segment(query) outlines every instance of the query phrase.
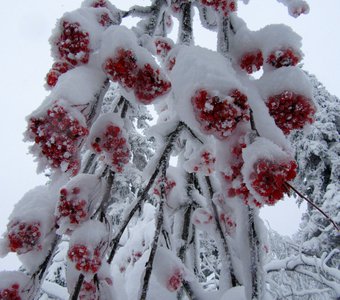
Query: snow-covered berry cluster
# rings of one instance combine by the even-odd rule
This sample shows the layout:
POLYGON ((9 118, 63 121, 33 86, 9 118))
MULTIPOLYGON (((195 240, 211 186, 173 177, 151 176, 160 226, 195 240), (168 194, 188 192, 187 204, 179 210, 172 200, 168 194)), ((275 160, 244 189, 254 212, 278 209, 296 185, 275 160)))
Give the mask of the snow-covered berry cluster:
POLYGON ((173 179, 169 178, 166 178, 163 182, 161 176, 156 183, 156 184, 153 191, 155 195, 160 196, 161 196, 161 185, 163 184, 164 186, 165 196, 169 195, 169 194, 176 185, 176 183, 173 179))
POLYGON ((236 221, 235 223, 234 219, 231 214, 229 214, 224 212, 222 213, 221 213, 219 217, 221 225, 225 228, 226 233, 230 235, 231 234, 235 231, 236 225, 236 221))
POLYGON ((46 76, 46 82, 49 87, 54 87, 56 84, 58 80, 59 76, 65 73, 74 67, 74 66, 69 63, 65 61, 61 61, 59 62, 55 62, 52 66, 51 70, 49 72, 46 76))
POLYGON ((240 143, 233 146, 231 154, 231 158, 230 163, 228 170, 224 170, 223 175, 226 184, 227 192, 227 197, 238 197, 243 200, 243 202, 247 205, 251 204, 255 204, 255 206, 260 206, 259 204, 250 193, 246 185, 241 171, 244 164, 244 161, 242 155, 242 151, 248 146, 244 142, 244 137, 240 137, 240 143))
POLYGON ((122 172, 125 165, 129 162, 131 154, 130 148, 128 144, 123 131, 120 127, 115 124, 111 123, 106 126, 104 132, 99 132, 95 134, 91 134, 91 146, 94 151, 98 153, 104 153, 105 158, 106 162, 114 168, 116 172, 122 172))
POLYGON ((253 171, 250 176, 251 184, 252 188, 260 195, 262 196, 265 204, 271 205, 275 204, 278 200, 282 199, 284 194, 288 192, 288 188, 285 183, 295 178, 296 174, 297 165, 295 161, 281 162, 277 162, 266 159, 261 159, 255 163, 253 171))
POLYGON ((313 117, 316 111, 314 106, 312 102, 308 99, 302 95, 297 94, 287 91, 285 91, 280 94, 273 96, 269 97, 266 104, 269 109, 269 113, 274 119, 276 124, 285 134, 289 134, 292 130, 297 129, 302 129, 307 123, 311 123, 315 120, 313 117))
POLYGON ((15 252, 18 254, 23 254, 33 250, 33 249, 38 250, 42 249, 40 244, 41 238, 41 234, 40 223, 37 221, 29 222, 23 222, 15 221, 8 224, 7 237, 9 243, 8 248, 9 246, 10 251, 15 252))
POLYGON ((101 190, 100 181, 95 175, 83 174, 79 174, 71 179, 65 186, 60 189, 60 194, 58 202, 56 206, 55 214, 60 233, 64 233, 70 231, 90 218, 96 208, 98 195, 101 190))
POLYGON ((82 271, 86 273, 97 273, 101 265, 102 261, 102 257, 101 252, 99 248, 91 249, 89 249, 86 245, 80 244, 76 244, 71 247, 68 251, 68 259, 75 264, 75 268, 79 271, 82 271))
POLYGON ((237 10, 237 5, 236 0, 201 0, 201 3, 204 5, 213 7, 216 11, 224 12, 223 13, 224 15, 228 15, 229 12, 233 12, 237 10))
POLYGON ((137 71, 138 73, 137 59, 133 51, 120 48, 116 50, 116 54, 114 58, 108 58, 105 62, 103 68, 106 72, 112 81, 116 81, 124 87, 131 88, 133 87, 136 81, 137 71))
POLYGON ((10 287, 0 290, 0 299, 3 300, 21 300, 22 298, 20 297, 19 290, 19 284, 15 283, 10 286, 10 287))
POLYGON ((61 25, 62 27, 62 31, 59 37, 59 39, 56 43, 59 53, 61 59, 66 61, 73 65, 84 64, 88 63, 90 52, 90 47, 89 33, 83 30, 78 22, 73 22, 63 21, 61 25))
MULTIPOLYGON (((88 129, 85 127, 84 120, 80 120, 75 117, 72 111, 72 107, 67 108, 61 103, 56 102, 52 107, 48 109, 45 116, 37 117, 30 117, 28 130, 29 139, 34 141, 40 148, 40 155, 45 156, 49 164, 53 168, 57 168, 61 167, 63 171, 72 171, 73 176, 78 172, 79 168, 78 148, 82 141, 88 134, 88 129)), ((82 116, 77 112, 78 115, 82 116)))
POLYGON ((175 269, 174 271, 168 279, 166 285, 167 289, 171 292, 173 292, 178 291, 181 286, 182 286, 183 274, 182 270, 178 269, 175 269))
POLYGON ((86 200, 78 197, 81 189, 76 187, 69 191, 65 188, 60 190, 60 197, 57 209, 58 212, 57 219, 68 217, 71 224, 78 224, 82 221, 87 218, 88 214, 88 204, 86 200))
POLYGON ((198 162, 197 160, 196 162, 192 169, 192 171, 196 173, 199 172, 207 176, 214 172, 215 168, 215 163, 216 159, 211 152, 207 151, 203 151, 200 155, 198 162))
POLYGON ((203 227, 200 225, 206 225, 211 224, 214 222, 212 214, 207 210, 203 208, 199 208, 195 210, 192 217, 192 221, 196 226, 203 227))
POLYGON ((223 97, 218 95, 214 96, 205 90, 201 90, 197 91, 192 99, 196 119, 200 124, 203 131, 214 135, 220 139, 226 139, 236 127, 240 121, 249 121, 249 106, 247 102, 247 96, 241 93, 239 90, 235 89, 230 91, 228 95, 223 97))
POLYGON ((156 47, 156 53, 160 58, 165 59, 173 47, 173 43, 170 39, 159 37, 157 37, 154 42, 156 47))
POLYGON ((78 298, 81 300, 95 300, 99 299, 99 296, 97 291, 97 287, 94 281, 95 280, 87 281, 85 279, 81 287, 78 298))
POLYGON ((269 54, 269 55, 266 60, 267 63, 271 65, 275 68, 279 68, 284 67, 293 66, 297 65, 300 60, 301 60, 301 56, 292 49, 290 48, 285 48, 287 49, 282 49, 276 50, 269 54))
POLYGON ((133 89, 136 97, 139 101, 145 104, 150 104, 154 99, 167 93, 171 89, 171 84, 161 72, 159 68, 155 68, 148 63, 144 64, 141 68, 137 63, 137 57, 133 51, 120 48, 117 50, 114 58, 108 58, 103 65, 104 70, 112 81, 116 81, 126 88, 133 89))
POLYGON ((241 69, 245 70, 248 74, 252 74, 252 73, 257 71, 260 70, 264 62, 263 57, 261 50, 256 50, 258 51, 249 52, 244 54, 241 58, 239 63, 241 68, 241 69))
POLYGON ((28 282, 29 278, 21 272, 17 271, 3 271, 1 272, 0 273, 0 299, 3 300, 23 300, 27 299, 27 295, 25 291, 25 287, 28 282))

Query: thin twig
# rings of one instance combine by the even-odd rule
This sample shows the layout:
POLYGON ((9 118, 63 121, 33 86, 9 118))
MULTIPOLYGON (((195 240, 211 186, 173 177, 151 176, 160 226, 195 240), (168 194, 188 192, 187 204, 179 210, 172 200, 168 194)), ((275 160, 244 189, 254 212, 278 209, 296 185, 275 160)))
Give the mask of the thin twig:
POLYGON ((329 216, 320 208, 314 203, 309 199, 306 197, 290 184, 291 183, 285 182, 285 185, 294 191, 298 196, 306 201, 316 209, 331 222, 338 232, 340 231, 340 230, 335 221, 329 216))
POLYGON ((160 234, 163 224, 164 220, 164 214, 163 216, 164 210, 165 191, 166 173, 166 164, 163 164, 162 168, 161 183, 160 187, 161 189, 161 195, 157 217, 156 222, 156 227, 154 237, 152 244, 148 261, 145 266, 145 270, 142 289, 140 297, 140 300, 146 300, 149 284, 153 267, 153 264, 156 253, 157 248, 160 234))

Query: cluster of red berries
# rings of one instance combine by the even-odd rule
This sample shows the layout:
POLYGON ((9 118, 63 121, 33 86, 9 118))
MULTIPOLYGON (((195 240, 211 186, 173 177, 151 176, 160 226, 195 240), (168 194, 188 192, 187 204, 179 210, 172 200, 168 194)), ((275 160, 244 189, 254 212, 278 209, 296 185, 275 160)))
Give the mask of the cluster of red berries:
POLYGON ((84 64, 88 63, 90 52, 90 46, 89 33, 81 29, 80 24, 76 22, 72 23, 66 21, 62 21, 62 32, 56 44, 61 59, 68 62, 73 65, 84 64))
POLYGON ((243 200, 245 204, 254 203, 256 204, 256 200, 252 197, 249 190, 244 182, 241 170, 243 166, 244 162, 242 156, 242 149, 246 148, 246 144, 241 142, 232 149, 232 163, 230 167, 230 171, 228 174, 224 173, 224 178, 227 184, 227 195, 230 197, 234 197, 238 196, 243 200))
POLYGON ((171 3, 172 1, 171 6, 171 8, 174 13, 179 13, 181 11, 181 7, 183 3, 186 3, 186 0, 172 0, 171 3))
POLYGON ((108 58, 105 62, 103 67, 106 72, 112 81, 116 81, 124 87, 129 88, 133 88, 136 81, 137 72, 138 68, 137 63, 137 59, 133 51, 120 48, 119 47, 114 58, 108 58))
POLYGON ((233 12, 237 10, 237 5, 235 0, 201 0, 202 4, 204 5, 213 7, 216 11, 220 11, 224 13, 224 15, 228 15, 229 12, 233 12))
POLYGON ((51 70, 49 72, 46 76, 46 81, 48 86, 53 87, 55 86, 58 80, 59 76, 65 73, 69 70, 73 68, 74 68, 74 66, 65 61, 61 61, 59 62, 55 62, 52 66, 51 70))
POLYGON ((195 117, 200 124, 203 131, 212 134, 221 139, 226 139, 236 127, 239 122, 243 120, 247 122, 250 118, 249 113, 249 106, 247 102, 247 97, 238 90, 234 90, 230 91, 229 95, 223 99, 218 96, 212 96, 205 90, 199 90, 192 99, 192 103, 194 107, 195 117))
POLYGON ((91 143, 92 148, 95 152, 100 153, 104 152, 105 157, 109 157, 108 162, 114 167, 117 172, 122 172, 124 165, 128 163, 130 159, 130 149, 125 138, 122 133, 122 130, 116 125, 111 124, 106 127, 105 131, 102 135, 94 137, 91 143))
POLYGON ((172 47, 168 41, 166 39, 162 38, 157 38, 155 41, 156 51, 157 55, 161 57, 163 59, 167 56, 170 51, 171 51, 172 47))
POLYGON ((210 152, 206 151, 205 151, 201 154, 200 159, 200 160, 198 164, 194 166, 193 171, 197 173, 197 172, 201 172, 207 176, 214 172, 214 167, 216 159, 210 152))
POLYGON ((66 165, 66 171, 71 170, 73 175, 77 173, 79 169, 78 149, 81 139, 88 135, 88 129, 82 126, 78 120, 68 112, 67 112, 63 106, 57 104, 47 111, 47 115, 45 117, 31 118, 29 122, 29 130, 32 138, 38 146, 39 145, 41 152, 47 159, 51 167, 58 168, 62 165, 66 165))
POLYGON ((174 292, 178 290, 182 285, 182 279, 183 281, 182 275, 183 277, 181 270, 178 269, 177 268, 169 278, 167 281, 166 285, 167 289, 171 292, 174 292))
POLYGON ((151 103, 154 99, 167 93, 171 87, 171 83, 161 74, 160 69, 155 69, 148 63, 141 67, 137 66, 137 58, 133 51, 119 48, 114 58, 109 58, 104 62, 103 68, 111 80, 116 81, 124 87, 134 90, 135 95, 139 101, 145 104, 151 103))
POLYGON ((199 208, 195 210, 193 217, 193 223, 196 225, 205 225, 210 224, 213 222, 213 218, 212 214, 205 209, 201 208, 199 208))
POLYGON ((41 249, 40 241, 41 235, 41 230, 39 221, 29 223, 16 221, 8 224, 8 229, 7 238, 9 242, 9 247, 10 251, 15 252, 18 254, 23 254, 28 252, 32 250, 37 250, 41 249))
POLYGON ((161 184, 164 184, 165 196, 167 196, 176 185, 176 182, 174 180, 166 178, 165 182, 163 182, 161 176, 158 180, 154 189, 154 194, 158 196, 161 196, 161 184))
POLYGON ((82 285, 81 289, 78 296, 80 300, 98 300, 98 296, 97 289, 96 285, 93 280, 89 281, 84 281, 82 285))
POLYGON ((291 161, 278 163, 264 159, 260 159, 254 166, 254 172, 250 175, 251 185, 258 194, 263 197, 263 202, 269 205, 273 205, 279 200, 283 198, 284 193, 288 193, 288 188, 285 183, 295 178, 296 174, 297 165, 295 161, 291 161))
POLYGON ((71 247, 68 252, 68 258, 75 264, 75 268, 79 271, 81 271, 87 273, 97 273, 100 267, 101 267, 102 259, 100 250, 97 248, 93 250, 89 250, 86 245, 78 244, 76 244, 71 247))
POLYGON ((14 283, 8 288, 7 288, 0 290, 0 300, 20 300, 23 298, 21 298, 19 290, 20 286, 18 283, 14 283))
POLYGON ((60 218, 68 218, 71 225, 72 224, 78 224, 86 220, 88 216, 88 201, 79 197, 80 189, 79 187, 75 187, 70 191, 63 187, 60 191, 60 196, 59 201, 57 207, 57 220, 60 220, 60 218))
POLYGON ((269 113, 274 119, 276 124, 285 134, 289 134, 292 130, 297 129, 302 129, 306 123, 311 123, 315 120, 313 117, 316 111, 314 106, 309 99, 301 95, 293 93, 294 92, 285 91, 281 93, 281 94, 269 97, 266 104, 269 109, 269 113))
POLYGON ((301 60, 301 57, 297 54, 290 48, 286 48, 288 49, 282 49, 274 51, 269 55, 266 61, 267 63, 271 65, 275 68, 279 68, 283 67, 294 66, 301 60))
POLYGON ((228 214, 224 213, 221 213, 220 216, 220 221, 221 223, 226 229, 227 234, 231 234, 235 230, 236 226, 236 224, 232 217, 228 214))
POLYGON ((254 72, 259 71, 262 66, 264 61, 263 58, 262 52, 259 50, 256 51, 247 53, 242 56, 240 60, 240 65, 241 69, 245 70, 248 74, 252 74, 254 72))

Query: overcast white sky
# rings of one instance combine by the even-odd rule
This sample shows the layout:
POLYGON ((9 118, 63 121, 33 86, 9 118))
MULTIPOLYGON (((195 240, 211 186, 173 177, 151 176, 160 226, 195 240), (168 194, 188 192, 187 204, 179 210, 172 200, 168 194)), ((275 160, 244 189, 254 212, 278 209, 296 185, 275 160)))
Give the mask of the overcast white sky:
MULTIPOLYGON (((1 143, 0 162, 0 192, 1 196, 0 225, 0 235, 4 232, 8 217, 14 204, 20 199, 25 192, 37 185, 45 183, 45 177, 36 175, 35 170, 36 166, 31 156, 27 154, 27 144, 22 142, 22 134, 26 126, 25 117, 40 104, 47 94, 43 87, 44 78, 52 63, 48 39, 56 21, 64 12, 78 8, 82 0, 17 0, 15 1, 4 1, 1 6, 0 17, 0 99, 1 107, 0 130, 1 143)), ((309 15, 305 15, 295 19, 289 16, 285 7, 274 0, 250 0, 250 4, 246 6, 240 3, 239 14, 247 22, 249 27, 254 30, 272 23, 284 23, 289 25, 299 34, 303 37, 303 46, 305 69, 315 74, 331 93, 340 96, 340 20, 339 16, 340 8, 340 0, 309 0, 311 11, 309 15)), ((290 234, 296 231, 300 212, 295 204, 283 202, 272 209, 265 209, 264 217, 269 220, 271 226, 281 233, 290 234)), ((213 35, 209 34, 203 28, 195 38, 196 43, 203 46, 213 48, 216 43, 213 35)), ((116 6, 125 9, 134 4, 147 5, 150 0, 111 0, 116 6)), ((11 258, 4 260, 0 260, 0 269, 17 269, 18 263, 11 258)))

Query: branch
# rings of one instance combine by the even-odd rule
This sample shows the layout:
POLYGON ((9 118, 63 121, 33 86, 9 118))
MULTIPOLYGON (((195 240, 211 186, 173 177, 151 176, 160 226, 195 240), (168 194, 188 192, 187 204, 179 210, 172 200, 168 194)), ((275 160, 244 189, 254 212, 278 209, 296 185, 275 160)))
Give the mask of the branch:
POLYGON ((222 227, 219 220, 217 208, 215 204, 212 199, 213 199, 214 193, 212 185, 209 176, 206 176, 205 179, 208 186, 208 188, 210 196, 211 204, 213 211, 214 216, 217 229, 218 232, 221 240, 222 240, 223 247, 225 252, 225 256, 226 262, 229 268, 230 272, 231 286, 234 287, 240 285, 235 275, 234 269, 232 263, 230 255, 230 253, 227 241, 222 229, 222 227))
POLYGON ((84 275, 82 274, 80 274, 73 293, 70 297, 69 299, 72 300, 77 300, 83 283, 84 279, 84 275))
POLYGON ((181 30, 179 36, 179 40, 180 44, 191 45, 193 40, 192 19, 192 6, 191 2, 186 2, 188 3, 183 3, 181 6, 182 15, 181 26, 181 30))
POLYGON ((306 197, 290 184, 291 183, 285 182, 285 185, 289 188, 293 190, 298 196, 306 201, 316 209, 331 222, 338 232, 340 231, 340 230, 335 221, 329 216, 320 208, 309 199, 306 197))
POLYGON ((144 277, 142 290, 140 298, 140 300, 146 300, 149 284, 150 279, 153 267, 153 264, 158 244, 158 242, 162 226, 163 226, 164 218, 163 212, 164 210, 165 186, 166 178, 166 164, 163 164, 162 168, 162 172, 161 179, 162 177, 162 182, 160 186, 161 190, 161 197, 159 205, 159 208, 156 221, 156 226, 155 233, 151 248, 149 259, 146 265, 145 273, 144 277))
POLYGON ((127 226, 137 210, 141 207, 142 204, 146 199, 149 191, 153 185, 163 163, 168 164, 169 158, 173 148, 175 140, 177 139, 184 126, 184 122, 179 122, 176 128, 168 137, 168 142, 164 149, 162 154, 148 183, 142 192, 138 193, 138 199, 131 209, 121 226, 114 238, 112 240, 110 244, 112 248, 107 261, 109 264, 111 263, 116 251, 119 244, 120 239, 127 226))

